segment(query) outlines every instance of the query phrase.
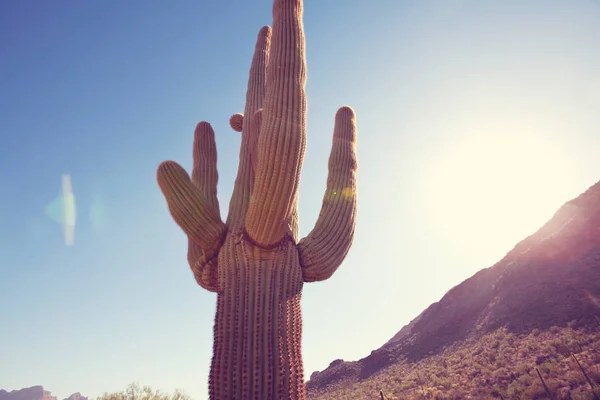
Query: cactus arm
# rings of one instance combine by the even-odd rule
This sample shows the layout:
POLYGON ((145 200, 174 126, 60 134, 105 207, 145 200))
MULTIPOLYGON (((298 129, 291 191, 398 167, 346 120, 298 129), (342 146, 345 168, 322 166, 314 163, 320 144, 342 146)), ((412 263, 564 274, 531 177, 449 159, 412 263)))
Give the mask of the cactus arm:
POLYGON ((194 134, 193 155, 192 183, 199 188, 206 200, 208 207, 212 208, 213 212, 220 216, 219 203, 217 197, 218 171, 217 173, 217 154, 214 131, 209 123, 205 122, 200 122, 197 126, 194 134))
POLYGON ((349 107, 342 107, 337 111, 334 132, 333 143, 329 161, 329 171, 326 190, 321 211, 314 229, 298 243, 299 258, 303 269, 303 278, 305 282, 319 281, 327 279, 334 273, 345 257, 353 240, 355 225, 357 197, 355 173, 357 169, 356 146, 356 128, 354 111, 349 107))
POLYGON ((256 43, 249 74, 244 115, 248 118, 244 118, 241 114, 236 114, 230 118, 230 125, 234 130, 242 132, 238 171, 230 203, 227 224, 234 229, 242 226, 246 215, 254 182, 255 171, 252 169, 249 142, 251 118, 256 111, 262 107, 265 92, 266 69, 269 58, 271 31, 270 27, 264 25, 259 32, 256 43))
POLYGON ((206 252, 197 244, 193 240, 188 238, 188 252, 187 259, 196 281, 201 287, 209 291, 214 292, 218 292, 218 263, 216 258, 216 254, 214 251, 206 252))
POLYGON ((249 139, 248 143, 249 149, 250 159, 253 171, 256 171, 257 166, 258 162, 258 156, 257 152, 258 140, 262 123, 262 117, 263 109, 261 108, 255 112, 251 119, 249 130, 249 139))
MULTIPOLYGON (((203 193, 209 206, 213 208, 216 213, 220 216, 220 211, 217 196, 217 185, 218 181, 217 162, 217 155, 214 132, 210 124, 202 122, 197 125, 194 136, 192 181, 203 193)), ((216 256, 218 248, 206 251, 201 248, 196 242, 188 238, 188 262, 198 284, 205 289, 213 292, 217 292, 217 263, 216 256)))
POLYGON ((246 216, 245 227, 248 234, 255 242, 268 246, 279 242, 286 233, 286 226, 293 212, 298 186, 306 141, 306 101, 305 84, 306 80, 305 41, 302 21, 303 5, 301 0, 275 0, 273 7, 273 27, 270 56, 266 79, 266 91, 263 109, 263 119, 258 144, 258 162, 251 202, 246 216))
POLYGON ((214 133, 208 123, 202 121, 196 130, 195 151, 195 158, 194 162, 196 171, 194 178, 199 182, 194 184, 184 169, 174 161, 165 161, 160 164, 157 171, 157 180, 160 188, 167 201, 168 207, 172 217, 193 242, 197 244, 204 252, 217 252, 226 230, 220 217, 216 192, 217 175, 216 170, 216 148, 214 144, 214 133), (197 160, 202 159, 202 156, 206 156, 205 164, 197 160))
MULTIPOLYGON (((258 140, 262 123, 262 115, 263 109, 259 109, 253 116, 249 130, 250 134, 249 146, 250 156, 253 170, 256 171, 258 162, 258 140)), ((296 192, 296 197, 292 209, 292 213, 289 217, 287 223, 287 231, 295 243, 298 241, 298 229, 299 225, 297 205, 298 201, 298 192, 296 192)))

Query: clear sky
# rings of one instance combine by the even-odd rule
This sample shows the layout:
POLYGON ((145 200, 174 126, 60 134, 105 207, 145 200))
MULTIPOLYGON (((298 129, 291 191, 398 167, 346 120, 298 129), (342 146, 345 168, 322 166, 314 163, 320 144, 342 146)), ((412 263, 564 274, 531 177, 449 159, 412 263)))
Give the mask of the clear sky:
MULTIPOLYGON (((216 295, 198 287, 186 262, 186 237, 171 218, 154 177, 161 160, 175 159, 190 170, 193 130, 199 120, 210 120, 217 134, 220 208, 226 213, 237 166, 240 136, 227 125, 230 114, 243 111, 248 71, 257 31, 271 22, 271 0, 171 1, 145 0, 59 1, 3 0, 0 9, 0 388, 11 390, 41 384, 60 399, 76 391, 93 398, 105 391, 117 391, 134 380, 168 392, 180 387, 198 400, 206 399, 216 295), (67 245, 61 216, 62 175, 69 174, 76 205, 74 243, 67 245)), ((305 285, 303 296, 304 336, 303 347, 306 375, 325 368, 334 359, 356 360, 368 355, 445 292, 478 270, 492 265, 517 243, 551 217, 558 207, 600 179, 600 2, 596 0, 518 0, 496 1, 466 0, 408 1, 306 0, 304 18, 307 42, 308 144, 300 190, 301 235, 308 234, 318 215, 324 190, 335 110, 346 103, 354 107, 358 120, 359 206, 355 243, 345 262, 329 281, 305 285)))

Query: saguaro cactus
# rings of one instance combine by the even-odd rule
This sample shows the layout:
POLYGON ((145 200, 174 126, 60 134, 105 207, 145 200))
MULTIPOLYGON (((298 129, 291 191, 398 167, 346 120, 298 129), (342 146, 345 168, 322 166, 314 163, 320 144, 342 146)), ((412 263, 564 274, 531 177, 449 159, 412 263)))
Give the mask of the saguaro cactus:
POLYGON ((297 210, 298 188, 306 141, 305 42, 302 20, 303 4, 302 0, 275 0, 273 7, 273 28, 263 27, 259 33, 251 66, 244 114, 234 114, 229 121, 233 129, 242 132, 240 162, 226 223, 222 223, 217 196, 216 149, 213 130, 208 122, 200 122, 196 128, 193 151, 193 169, 191 179, 182 167, 172 161, 165 161, 158 166, 157 179, 173 218, 188 236, 188 260, 198 285, 218 295, 214 332, 214 344, 209 383, 210 399, 304 399, 305 395, 301 349, 301 319, 300 300, 303 283, 328 279, 346 256, 353 239, 356 213, 356 135, 355 114, 350 107, 341 107, 336 115, 327 186, 320 215, 313 230, 299 242, 297 210))

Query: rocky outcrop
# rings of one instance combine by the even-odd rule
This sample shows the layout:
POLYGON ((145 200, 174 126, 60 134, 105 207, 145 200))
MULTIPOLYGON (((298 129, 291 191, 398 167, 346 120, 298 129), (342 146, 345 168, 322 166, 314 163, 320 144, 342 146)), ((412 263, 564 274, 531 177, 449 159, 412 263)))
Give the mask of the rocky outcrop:
MULTIPOLYGON (((0 389, 0 400, 57 400, 56 396, 52 396, 50 391, 46 390, 40 385, 18 390, 14 390, 9 392, 5 390, 0 389)), ((88 400, 88 398, 83 396, 78 391, 63 400, 88 400)))
POLYGON ((0 390, 0 400, 56 400, 57 397, 51 396, 51 392, 46 390, 41 386, 33 386, 31 387, 12 391, 8 392, 5 390, 0 390))
POLYGON ((75 393, 74 393, 65 399, 63 400, 88 400, 88 397, 82 396, 81 393, 77 392, 75 393))

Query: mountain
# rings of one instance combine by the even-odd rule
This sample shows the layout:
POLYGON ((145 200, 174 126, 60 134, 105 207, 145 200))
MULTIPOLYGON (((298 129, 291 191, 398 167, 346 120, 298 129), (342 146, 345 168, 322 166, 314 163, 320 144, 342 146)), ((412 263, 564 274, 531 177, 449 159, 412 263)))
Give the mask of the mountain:
MULTIPOLYGON (((44 390, 43 386, 33 386, 31 387, 12 391, 8 392, 5 390, 0 389, 0 400, 57 400, 56 396, 52 396, 50 391, 44 390)), ((73 394, 64 400, 88 400, 88 398, 83 396, 78 392, 73 394)))
POLYGON ((66 400, 88 400, 88 397, 82 396, 81 393, 77 392, 67 397, 69 398, 63 399, 66 400))
POLYGON ((338 398, 339 390, 365 382, 385 370, 401 364, 408 367, 443 354, 451 356, 448 351, 469 343, 476 345, 478 340, 498 332, 525 340, 534 332, 556 331, 547 340, 555 340, 564 327, 579 331, 600 325, 600 181, 578 197, 564 204, 547 223, 536 232, 519 243, 502 259, 494 265, 482 270, 447 292, 441 300, 431 305, 380 348, 361 360, 350 362, 335 359, 325 371, 313 373, 307 385, 309 398, 316 398, 325 392, 331 398, 338 398))

